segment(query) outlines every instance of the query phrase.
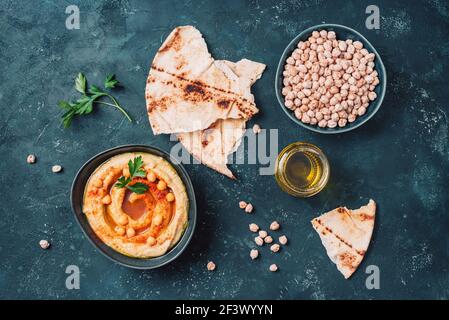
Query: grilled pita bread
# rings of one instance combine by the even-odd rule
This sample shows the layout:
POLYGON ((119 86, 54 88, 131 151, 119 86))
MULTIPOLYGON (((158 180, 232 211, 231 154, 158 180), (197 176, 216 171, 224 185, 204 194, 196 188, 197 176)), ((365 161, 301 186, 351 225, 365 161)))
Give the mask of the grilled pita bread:
POLYGON ((330 259, 336 264, 337 268, 343 275, 347 279, 353 274, 361 262, 368 248, 374 227, 376 204, 372 199, 368 204, 356 210, 351 210, 344 207, 339 207, 316 218, 311 221, 313 226, 319 235, 330 259))
POLYGON ((254 99, 249 99, 240 92, 244 83, 231 78, 225 74, 220 66, 228 63, 214 60, 208 51, 207 46, 200 32, 192 26, 176 27, 164 42, 154 58, 147 81, 146 90, 146 98, 147 110, 152 129, 154 134, 190 132, 206 129, 220 119, 249 119, 259 111, 254 103, 254 99))
POLYGON ((235 177, 231 171, 227 168, 227 159, 228 155, 236 151, 245 132, 245 121, 241 119, 227 119, 225 120, 219 120, 215 123, 205 130, 201 130, 189 133, 182 133, 177 135, 179 140, 186 150, 191 154, 199 161, 203 164, 235 180, 235 177))
MULTIPOLYGON (((245 131, 246 119, 221 119, 213 123, 208 129, 185 133, 181 133, 177 135, 179 140, 189 153, 202 163, 234 180, 234 174, 226 167, 228 155, 236 151, 240 144, 245 131)), ((232 90, 240 95, 249 101, 254 102, 254 98, 250 91, 250 87, 256 80, 260 78, 266 65, 245 59, 235 63, 223 60, 214 62, 218 67, 232 83, 232 90)))

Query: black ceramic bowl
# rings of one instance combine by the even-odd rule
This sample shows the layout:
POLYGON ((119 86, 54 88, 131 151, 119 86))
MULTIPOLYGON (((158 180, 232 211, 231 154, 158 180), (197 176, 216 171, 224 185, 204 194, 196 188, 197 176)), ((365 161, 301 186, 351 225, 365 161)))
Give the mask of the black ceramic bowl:
POLYGON ((348 27, 336 24, 321 24, 309 28, 303 31, 292 40, 283 52, 277 68, 275 82, 275 88, 277 99, 282 109, 292 121, 305 128, 316 132, 328 134, 347 132, 360 126, 373 117, 380 107, 384 98, 386 89, 387 77, 385 68, 381 58, 377 51, 365 37, 355 30, 348 27), (370 52, 375 54, 375 69, 378 73, 378 77, 380 82, 375 89, 377 96, 375 100, 370 103, 365 114, 357 118, 354 122, 350 123, 343 127, 329 128, 321 128, 316 125, 312 125, 306 124, 296 118, 293 111, 289 110, 284 104, 284 96, 282 95, 283 81, 283 71, 287 59, 296 48, 299 41, 306 41, 315 30, 322 30, 333 31, 337 34, 337 39, 342 40, 350 39, 362 42, 365 48, 370 52))
POLYGON ((172 261, 180 255, 186 248, 193 234, 195 228, 197 211, 194 190, 190 179, 186 171, 180 163, 174 159, 172 159, 168 153, 153 147, 142 145, 124 145, 101 152, 86 162, 78 172, 72 185, 71 196, 71 205, 77 221, 84 233, 92 244, 103 254, 110 259, 124 266, 139 269, 150 269, 162 266, 172 261), (153 258, 144 259, 128 257, 114 250, 102 242, 91 228, 85 215, 82 210, 83 197, 86 183, 95 169, 111 157, 128 152, 143 152, 162 157, 170 163, 175 169, 186 187, 186 191, 189 199, 188 225, 179 241, 172 249, 162 256, 153 258))

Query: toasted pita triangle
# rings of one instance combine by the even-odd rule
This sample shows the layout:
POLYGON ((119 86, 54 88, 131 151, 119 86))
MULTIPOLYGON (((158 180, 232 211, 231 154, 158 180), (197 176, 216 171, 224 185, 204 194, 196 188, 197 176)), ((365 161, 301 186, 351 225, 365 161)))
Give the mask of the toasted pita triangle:
MULTIPOLYGON (((233 174, 227 167, 227 159, 230 154, 236 151, 240 144, 245 131, 246 119, 220 119, 205 130, 199 130, 192 132, 177 134, 178 138, 188 152, 192 154, 197 160, 215 170, 233 179, 235 178, 233 174)), ((254 98, 250 91, 250 87, 256 80, 260 78, 265 68, 264 64, 251 61, 246 59, 243 59, 235 63, 223 60, 214 62, 217 66, 226 76, 232 82, 232 90, 238 93, 249 101, 253 102, 254 98)))
POLYGON ((147 81, 146 90, 146 100, 149 119, 154 134, 190 132, 206 129, 213 123, 220 119, 249 119, 258 111, 253 99, 249 100, 239 90, 242 84, 225 75, 218 62, 213 59, 208 51, 207 46, 200 32, 192 26, 176 27, 164 42, 154 58, 147 81))
POLYGON ((234 174, 227 168, 227 159, 228 155, 236 151, 245 132, 245 121, 241 119, 227 119, 225 120, 219 120, 206 130, 201 130, 189 133, 182 133, 177 135, 179 140, 189 153, 190 153, 199 161, 203 164, 235 180, 234 174))
POLYGON ((361 262, 368 248, 373 231, 375 219, 376 203, 371 199, 368 204, 356 210, 351 210, 344 207, 340 207, 326 213, 312 220, 311 223, 319 235, 329 257, 336 265, 338 270, 343 274, 346 279, 350 277, 355 271, 361 262))

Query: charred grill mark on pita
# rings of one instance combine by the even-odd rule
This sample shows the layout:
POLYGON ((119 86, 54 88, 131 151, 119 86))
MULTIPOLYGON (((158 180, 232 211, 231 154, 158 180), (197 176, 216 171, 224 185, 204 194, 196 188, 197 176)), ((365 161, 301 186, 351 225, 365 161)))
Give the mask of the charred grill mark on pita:
POLYGON ((336 208, 317 217, 311 221, 314 228, 319 235, 328 255, 332 262, 336 264, 337 268, 347 280, 353 274, 363 260, 371 240, 376 212, 376 203, 371 198, 368 204, 357 209, 352 210, 345 207, 336 208))
MULTIPOLYGON (((151 69, 158 71, 158 72, 165 73, 171 76, 176 78, 181 81, 188 82, 195 85, 199 85, 204 89, 206 88, 214 91, 218 91, 227 95, 232 95, 236 97, 236 99, 237 99, 250 105, 254 107, 255 107, 255 103, 249 100, 234 92, 215 87, 201 82, 197 80, 193 80, 183 77, 185 76, 175 74, 167 71, 164 69, 155 65, 156 64, 152 64, 151 69)), ((238 105, 240 110, 246 114, 250 113, 252 116, 252 111, 247 108, 243 108, 243 104, 239 103, 238 105)))
POLYGON ((179 51, 181 49, 182 43, 182 39, 180 35, 180 29, 178 28, 176 28, 172 38, 161 48, 157 51, 160 53, 170 50, 172 47, 175 51, 179 51))
MULTIPOLYGON (((193 102, 208 101, 213 101, 217 99, 217 106, 225 110, 231 108, 234 103, 239 111, 239 116, 246 119, 250 119, 254 115, 254 111, 249 106, 255 107, 254 103, 239 95, 233 92, 214 87, 201 82, 202 81, 188 79, 166 71, 162 68, 157 67, 153 64, 151 68, 159 72, 165 73, 179 80, 180 86, 184 88, 184 98, 193 102), (222 93, 235 96, 235 99, 217 98, 217 93, 211 92, 212 91, 219 91, 218 96, 222 93), (181 82, 188 82, 185 85, 181 82)), ((161 81, 162 83, 178 88, 176 81, 161 81)), ((166 110, 167 106, 166 107, 162 110, 166 110)))
MULTIPOLYGON (((150 113, 157 109, 157 108, 161 110, 166 110, 169 103, 169 98, 167 97, 163 97, 159 100, 151 99, 148 100, 152 100, 148 103, 147 110, 150 113)), ((151 98, 150 96, 149 98, 151 98)))
POLYGON ((231 101, 224 99, 220 100, 217 103, 217 104, 220 108, 227 109, 229 106, 231 102, 231 101))
POLYGON ((201 95, 205 95, 205 92, 199 83, 194 83, 196 84, 187 84, 184 89, 184 91, 188 94, 193 93, 197 93, 201 95))
POLYGON ((352 270, 354 270, 357 268, 353 265, 357 263, 357 257, 354 255, 348 252, 345 252, 339 256, 342 266, 346 267, 352 270))
POLYGON ((364 213, 360 213, 362 214, 359 214, 360 220, 363 221, 370 220, 374 220, 374 216, 364 213))
MULTIPOLYGON (((365 253, 364 251, 361 251, 354 249, 352 245, 346 241, 341 237, 335 233, 334 234, 333 230, 326 226, 321 223, 320 219, 315 219, 314 221, 320 226, 323 228, 322 233, 324 235, 326 235, 328 233, 332 234, 333 236, 348 247, 353 250, 359 255, 363 257, 365 253)), ((315 228, 318 229, 318 227, 315 228)))
POLYGON ((176 57, 175 59, 177 63, 176 64, 176 70, 179 70, 184 67, 187 63, 184 59, 180 57, 176 57))
POLYGON ((157 80, 152 76, 150 75, 147 79, 147 83, 153 83, 157 80))

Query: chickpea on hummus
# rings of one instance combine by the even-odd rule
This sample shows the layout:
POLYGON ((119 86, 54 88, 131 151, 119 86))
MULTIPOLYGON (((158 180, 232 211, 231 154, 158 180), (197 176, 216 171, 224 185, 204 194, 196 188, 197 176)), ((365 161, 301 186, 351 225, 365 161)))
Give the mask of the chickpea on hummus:
POLYGON ((187 225, 187 221, 189 202, 184 184, 174 168, 163 158, 146 153, 125 153, 113 157, 98 167, 90 177, 86 186, 83 201, 83 211, 86 215, 90 225, 96 234, 104 243, 120 253, 131 257, 144 258, 157 257, 163 255, 177 243, 184 232, 187 225))

